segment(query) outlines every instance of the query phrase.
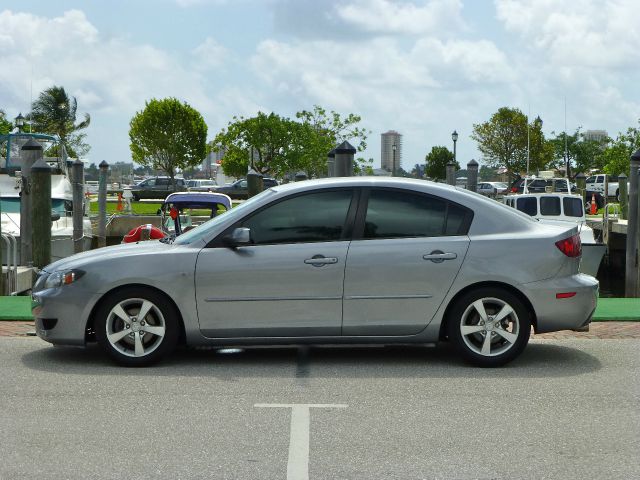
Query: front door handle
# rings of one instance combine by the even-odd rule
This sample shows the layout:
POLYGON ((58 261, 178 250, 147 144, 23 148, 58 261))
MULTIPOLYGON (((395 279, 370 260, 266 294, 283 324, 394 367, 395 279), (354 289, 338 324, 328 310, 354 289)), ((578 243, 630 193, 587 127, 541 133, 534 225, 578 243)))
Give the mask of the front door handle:
POLYGON ((457 258, 457 253, 446 253, 439 250, 434 250, 430 254, 426 254, 421 257, 425 260, 429 260, 435 263, 441 263, 445 260, 452 260, 457 258))
POLYGON ((320 267, 324 265, 332 264, 336 264, 338 262, 338 258, 334 257, 325 257, 322 255, 314 255, 312 258, 304 260, 304 264, 310 264, 316 267, 320 267))

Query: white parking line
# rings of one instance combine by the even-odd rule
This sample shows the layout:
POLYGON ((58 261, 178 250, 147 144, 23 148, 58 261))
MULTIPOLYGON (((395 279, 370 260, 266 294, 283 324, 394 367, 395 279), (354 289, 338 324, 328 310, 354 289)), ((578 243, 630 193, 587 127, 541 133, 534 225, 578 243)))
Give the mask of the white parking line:
POLYGON ((287 480, 308 480, 309 448, 309 442, 310 408, 347 408, 349 405, 341 404, 255 404, 254 407, 259 408, 291 408, 291 422, 290 433, 289 454, 287 468, 287 480))

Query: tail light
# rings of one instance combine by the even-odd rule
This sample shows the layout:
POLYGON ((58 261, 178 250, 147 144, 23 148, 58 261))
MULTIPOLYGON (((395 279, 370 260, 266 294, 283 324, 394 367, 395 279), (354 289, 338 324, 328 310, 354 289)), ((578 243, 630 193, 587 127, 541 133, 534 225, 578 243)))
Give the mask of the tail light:
POLYGON ((575 235, 559 241, 555 243, 558 249, 564 254, 569 257, 577 257, 581 256, 581 241, 579 235, 575 233, 575 235))
POLYGON ((512 188, 511 186, 511 192, 513 193, 517 193, 518 191, 517 187, 513 186, 512 188))

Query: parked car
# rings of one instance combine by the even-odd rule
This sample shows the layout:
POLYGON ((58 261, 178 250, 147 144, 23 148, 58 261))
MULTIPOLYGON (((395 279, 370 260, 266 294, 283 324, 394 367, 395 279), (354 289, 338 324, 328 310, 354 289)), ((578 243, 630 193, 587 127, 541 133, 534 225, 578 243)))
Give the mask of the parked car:
POLYGON ((212 192, 218 188, 218 186, 213 180, 209 179, 192 179, 186 181, 187 190, 191 191, 212 192))
POLYGON ((349 177, 297 182, 271 188, 177 238, 113 246, 75 255, 44 267, 33 288, 33 313, 38 337, 54 344, 81 345, 96 340, 105 352, 121 365, 140 366, 152 364, 171 352, 180 341, 191 346, 340 343, 429 344, 445 339, 453 343, 464 359, 481 366, 500 366, 518 357, 528 342, 532 325, 536 332, 587 328, 597 303, 598 280, 578 273, 581 251, 578 225, 545 225, 517 210, 476 193, 428 181, 386 177, 349 177), (518 265, 525 261, 536 268, 488 268, 487 265, 518 265))
MULTIPOLYGON (((567 192, 569 187, 567 187, 567 180, 563 178, 546 179, 540 178, 526 178, 528 193, 545 193, 548 187, 553 187, 554 191, 559 192, 567 192)), ((511 185, 509 189, 510 193, 524 193, 524 186, 525 178, 517 178, 511 185)), ((576 185, 572 183, 570 185, 571 192, 576 192, 576 185)))
MULTIPOLYGON (((229 196, 233 199, 248 199, 248 183, 246 179, 240 179, 228 185, 222 186, 214 190, 218 193, 223 193, 229 196)), ((278 185, 278 183, 275 179, 266 177, 263 180, 263 185, 264 189, 270 188, 278 185)))
MULTIPOLYGON (((585 181, 587 194, 589 196, 593 193, 598 193, 604 196, 605 182, 607 185, 607 196, 610 198, 615 198, 616 201, 620 201, 620 197, 619 180, 617 176, 611 176, 604 174, 597 174, 587 178, 585 181)), ((627 192, 629 192, 629 187, 630 183, 627 179, 627 192)))
POLYGON ((186 184, 184 178, 174 178, 175 186, 172 183, 170 177, 166 176, 158 176, 143 180, 143 181, 135 185, 131 188, 132 196, 135 201, 142 199, 163 199, 171 193, 186 190, 186 184))
POLYGON ((509 184, 502 182, 480 182, 477 186, 477 192, 483 194, 487 195, 491 195, 507 193, 509 189, 509 184))

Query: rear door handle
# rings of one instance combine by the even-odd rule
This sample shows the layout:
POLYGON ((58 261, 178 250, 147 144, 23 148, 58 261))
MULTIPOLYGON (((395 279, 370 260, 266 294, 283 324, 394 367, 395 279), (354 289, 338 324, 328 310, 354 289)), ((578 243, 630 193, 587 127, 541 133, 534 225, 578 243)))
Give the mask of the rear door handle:
POLYGON ((446 260, 452 260, 457 258, 457 253, 446 253, 439 250, 435 250, 428 254, 423 255, 423 260, 429 260, 435 263, 441 263, 446 260))
POLYGON ((314 255, 312 258, 304 260, 304 264, 310 264, 316 267, 320 267, 324 265, 333 264, 338 263, 338 258, 334 257, 325 257, 321 255, 314 255))

